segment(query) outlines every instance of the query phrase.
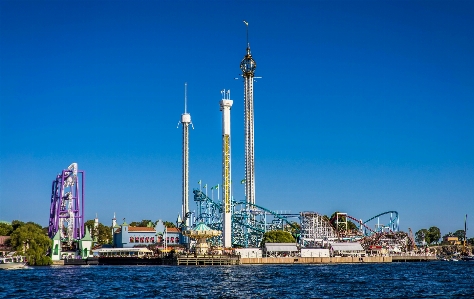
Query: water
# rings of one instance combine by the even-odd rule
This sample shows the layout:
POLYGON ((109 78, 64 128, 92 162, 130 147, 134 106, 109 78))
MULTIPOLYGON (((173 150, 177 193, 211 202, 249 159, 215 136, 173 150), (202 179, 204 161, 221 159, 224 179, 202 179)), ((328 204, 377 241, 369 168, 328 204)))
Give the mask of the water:
POLYGON ((426 262, 422 263, 362 264, 300 265, 252 265, 230 266, 72 266, 38 267, 19 270, 5 270, 0 272, 0 298, 229 298, 474 298, 474 262, 426 262))

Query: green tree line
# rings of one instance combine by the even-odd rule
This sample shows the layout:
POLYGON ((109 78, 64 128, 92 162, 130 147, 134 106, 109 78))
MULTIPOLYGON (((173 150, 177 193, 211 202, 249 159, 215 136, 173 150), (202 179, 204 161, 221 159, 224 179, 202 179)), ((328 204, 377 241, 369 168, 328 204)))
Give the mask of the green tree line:
MULTIPOLYGON (((433 226, 428 229, 421 229, 415 233, 415 240, 419 245, 424 243, 427 245, 436 245, 440 244, 441 234, 440 230, 437 226, 433 226)), ((444 235, 443 238, 449 236, 458 237, 459 241, 464 241, 464 230, 458 230, 454 233, 450 232, 444 235)), ((467 243, 474 246, 474 238, 467 239, 467 243)))
POLYGON ((30 265, 48 265, 52 264, 51 258, 47 255, 52 245, 52 243, 47 234, 47 229, 41 227, 41 225, 31 222, 24 223, 24 222, 15 219, 12 224, 0 223, 0 235, 10 236, 10 238, 7 242, 6 246, 11 246, 17 255, 21 255, 26 257, 30 265))

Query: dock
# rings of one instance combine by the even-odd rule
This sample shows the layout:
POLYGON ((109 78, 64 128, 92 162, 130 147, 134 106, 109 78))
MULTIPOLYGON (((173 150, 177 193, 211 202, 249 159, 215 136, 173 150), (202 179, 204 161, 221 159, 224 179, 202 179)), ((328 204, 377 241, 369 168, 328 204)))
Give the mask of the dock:
POLYGON ((180 255, 175 257, 150 259, 131 260, 126 258, 112 258, 105 261, 95 258, 73 260, 73 259, 57 261, 53 262, 53 265, 101 265, 105 264, 112 265, 155 265, 202 266, 236 265, 267 264, 335 264, 358 263, 388 263, 411 262, 423 262, 436 261, 437 257, 433 255, 424 255, 416 256, 412 255, 382 256, 350 257, 272 257, 250 258, 244 258, 237 255, 209 255, 205 256, 185 255, 180 255))
POLYGON ((418 262, 435 261, 437 260, 437 256, 433 255, 423 255, 419 256, 413 255, 415 256, 392 256, 392 262, 418 262))
POLYGON ((197 256, 191 255, 187 256, 185 255, 181 255, 176 258, 176 265, 211 265, 209 266, 216 265, 240 265, 240 256, 232 255, 197 256))
POLYGON ((413 262, 436 261, 436 256, 375 256, 371 257, 368 257, 276 257, 254 258, 241 258, 241 264, 331 264, 354 263, 381 263, 404 262, 413 262))

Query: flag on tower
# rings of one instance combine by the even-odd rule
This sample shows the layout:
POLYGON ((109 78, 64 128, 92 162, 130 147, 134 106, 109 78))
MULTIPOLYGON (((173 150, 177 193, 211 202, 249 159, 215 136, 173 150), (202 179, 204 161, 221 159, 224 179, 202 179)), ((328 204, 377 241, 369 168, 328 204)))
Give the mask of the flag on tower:
POLYGON ((219 184, 213 188, 217 189, 215 190, 219 189, 219 184))
POLYGON ((241 184, 244 184, 246 180, 244 179, 242 179, 241 182, 241 184))
POLYGON ((199 180, 198 183, 199 184, 201 185, 201 180, 199 180))

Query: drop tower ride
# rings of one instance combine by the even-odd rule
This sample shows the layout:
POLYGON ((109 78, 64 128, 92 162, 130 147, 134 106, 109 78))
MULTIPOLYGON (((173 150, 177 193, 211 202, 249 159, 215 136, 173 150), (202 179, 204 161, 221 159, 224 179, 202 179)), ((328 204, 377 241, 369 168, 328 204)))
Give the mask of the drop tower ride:
POLYGON ((182 192, 182 214, 184 225, 189 228, 189 195, 188 197, 189 191, 189 125, 192 124, 191 119, 191 115, 187 111, 187 83, 185 83, 184 111, 184 112, 181 116, 181 123, 183 128, 183 132, 182 137, 183 137, 182 152, 183 157, 182 192))
POLYGON ((230 98, 230 90, 225 90, 221 90, 222 98, 220 102, 220 109, 222 112, 222 181, 223 216, 223 243, 224 247, 228 248, 232 246, 232 237, 231 202, 232 198, 231 185, 231 134, 230 112, 233 102, 230 98))
POLYGON ((256 67, 256 63, 251 54, 249 41, 248 40, 248 22, 244 21, 247 31, 247 45, 246 54, 240 64, 240 67, 244 81, 244 114, 245 156, 245 191, 247 203, 255 204, 255 179, 254 134, 254 125, 253 92, 254 74, 256 67))

